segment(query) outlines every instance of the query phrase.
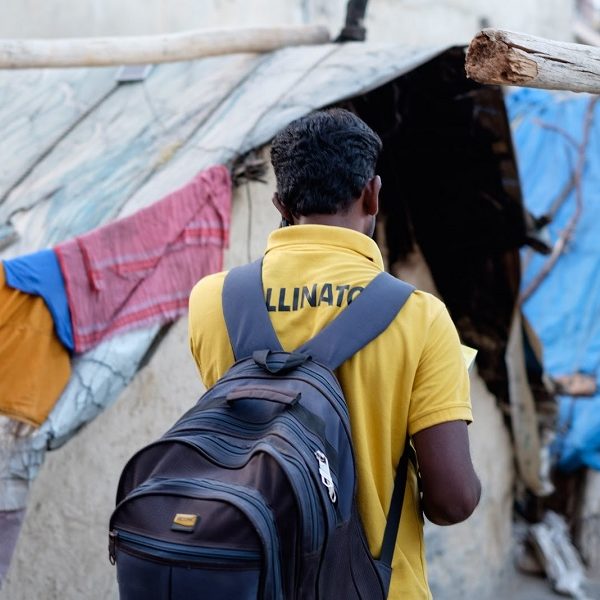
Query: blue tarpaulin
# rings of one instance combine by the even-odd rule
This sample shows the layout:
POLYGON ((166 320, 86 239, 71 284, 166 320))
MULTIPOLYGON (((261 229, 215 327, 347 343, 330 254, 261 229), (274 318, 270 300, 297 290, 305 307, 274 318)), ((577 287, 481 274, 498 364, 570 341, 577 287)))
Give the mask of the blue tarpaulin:
MULTIPOLYGON (((582 372, 596 376, 600 367, 600 102, 595 102, 596 97, 585 94, 561 93, 527 89, 520 89, 509 94, 506 101, 513 134, 525 204, 531 213, 538 216, 548 213, 576 172, 586 129, 586 115, 592 110, 588 144, 583 149, 585 161, 580 180, 580 215, 576 218, 578 199, 575 187, 570 190, 547 228, 550 240, 554 244, 574 220, 576 221, 572 234, 557 262, 523 306, 524 312, 543 343, 545 369, 552 376, 582 372)), ((600 393, 592 397, 560 397, 559 436, 555 447, 559 466, 568 471, 584 465, 600 470, 600 393)), ((526 290, 542 270, 550 257, 524 251, 522 291, 526 290)))

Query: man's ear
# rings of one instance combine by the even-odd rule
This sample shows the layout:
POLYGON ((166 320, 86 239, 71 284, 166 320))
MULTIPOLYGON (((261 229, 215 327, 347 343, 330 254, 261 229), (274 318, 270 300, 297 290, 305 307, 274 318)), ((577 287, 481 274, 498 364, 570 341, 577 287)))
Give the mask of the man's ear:
POLYGON ((277 192, 275 192, 272 199, 273 204, 284 219, 288 221, 291 224, 293 224, 293 217, 291 213, 287 207, 283 204, 277 192))
POLYGON ((377 215, 379 206, 379 194, 382 184, 380 176, 377 175, 368 181, 363 191, 363 205, 366 215, 373 216, 377 215))

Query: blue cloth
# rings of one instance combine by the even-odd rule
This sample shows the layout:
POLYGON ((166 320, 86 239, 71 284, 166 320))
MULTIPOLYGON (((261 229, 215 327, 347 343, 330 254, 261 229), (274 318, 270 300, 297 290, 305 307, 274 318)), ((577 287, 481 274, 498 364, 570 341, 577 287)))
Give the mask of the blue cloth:
POLYGON ((7 286, 29 294, 41 296, 44 300, 53 318, 56 333, 58 338, 67 349, 72 352, 74 347, 71 319, 63 276, 54 250, 47 249, 28 255, 3 261, 7 286))
MULTIPOLYGON (((577 371, 597 375, 600 365, 600 105, 596 104, 582 178, 583 209, 570 241, 556 264, 524 306, 524 312, 544 344, 544 369, 551 375, 571 374, 577 371)), ((578 146, 583 138, 586 113, 593 97, 587 95, 522 89, 508 95, 506 100, 518 162, 525 205, 534 215, 539 216, 547 212, 572 176, 578 161, 578 146)), ((559 436, 556 446, 559 466, 565 470, 572 470, 584 465, 600 470, 600 394, 590 398, 560 397, 559 436)), ((551 242, 555 242, 573 217, 576 209, 576 195, 572 190, 548 227, 551 242)), ((535 254, 525 265, 522 284, 524 290, 541 269, 549 257, 535 254)))

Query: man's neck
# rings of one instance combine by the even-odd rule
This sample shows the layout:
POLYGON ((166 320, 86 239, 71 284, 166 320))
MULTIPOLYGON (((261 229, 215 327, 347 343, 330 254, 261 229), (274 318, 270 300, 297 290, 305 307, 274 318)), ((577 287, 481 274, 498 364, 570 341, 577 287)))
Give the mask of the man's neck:
POLYGON ((301 225, 321 225, 343 227, 364 233, 363 229, 364 225, 361 221, 354 219, 352 214, 347 213, 342 214, 316 214, 305 216, 302 215, 294 219, 294 224, 301 225))

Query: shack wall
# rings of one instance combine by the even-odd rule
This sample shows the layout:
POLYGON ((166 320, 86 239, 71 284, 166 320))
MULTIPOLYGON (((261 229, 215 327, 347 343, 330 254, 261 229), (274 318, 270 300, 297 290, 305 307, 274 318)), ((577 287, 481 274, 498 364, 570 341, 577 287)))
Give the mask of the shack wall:
MULTIPOLYGON (((107 542, 108 520, 114 505, 114 497, 121 468, 136 450, 160 436, 195 400, 203 390, 188 349, 186 319, 181 319, 171 329, 152 358, 114 404, 61 449, 48 453, 40 474, 33 484, 26 519, 8 575, 0 592, 0 600, 29 600, 34 597, 49 600, 117 600, 115 569, 108 562, 107 542)), ((507 563, 511 548, 511 518, 513 467, 509 439, 496 403, 474 370, 471 379, 475 422, 470 428, 473 458, 484 488, 481 504, 474 516, 463 524, 448 529, 429 524, 426 528, 430 580, 435 597, 451 600, 473 597, 484 598, 483 591, 491 588, 507 563)), ((257 182, 244 185, 236 190, 233 202, 231 246, 225 257, 227 269, 261 256, 269 233, 279 222, 271 201, 274 183, 273 172, 269 170, 266 184, 257 182)), ((266 149, 262 157, 269 158, 266 149)))

